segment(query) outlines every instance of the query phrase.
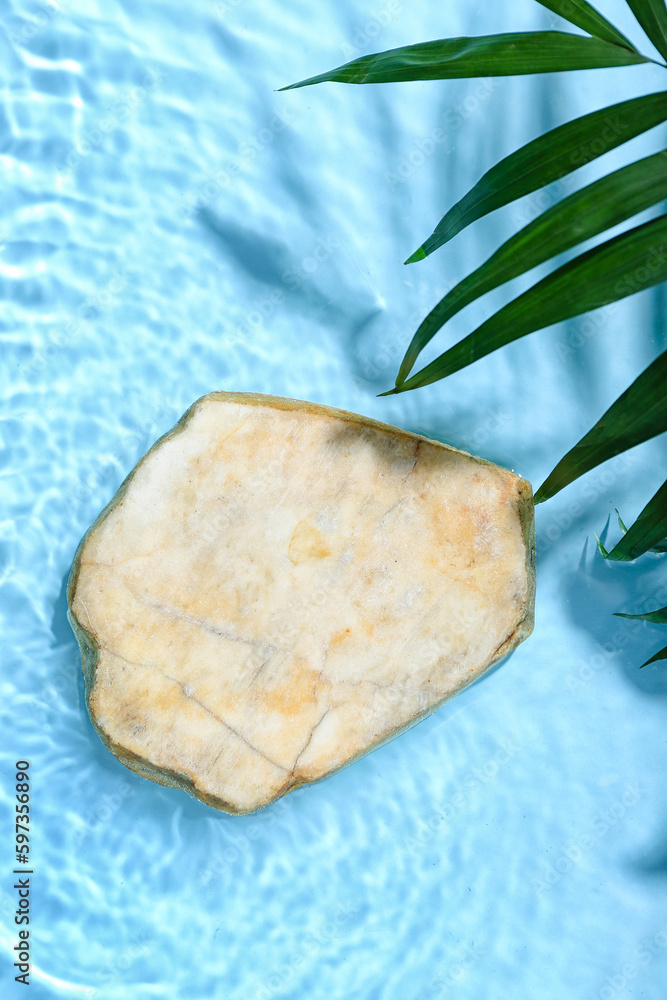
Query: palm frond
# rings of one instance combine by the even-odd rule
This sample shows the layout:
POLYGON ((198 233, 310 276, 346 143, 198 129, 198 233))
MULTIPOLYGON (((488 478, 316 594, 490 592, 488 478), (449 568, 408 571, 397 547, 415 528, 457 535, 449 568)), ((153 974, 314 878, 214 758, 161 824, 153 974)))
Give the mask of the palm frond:
POLYGON ((619 541, 609 552, 598 539, 598 547, 604 558, 619 561, 631 561, 650 550, 656 545, 664 540, 667 535, 667 479, 642 511, 636 520, 619 541))
POLYGON ((510 33, 434 40, 361 57, 329 71, 281 88, 290 90, 325 82, 338 82, 350 84, 368 84, 494 76, 507 76, 635 65, 652 61, 634 50, 596 37, 588 37, 555 31, 510 33))
POLYGON ((591 5, 584 0, 537 0, 540 4, 592 35, 601 39, 636 51, 631 42, 624 36, 591 5))
MULTIPOLYGON (((667 606, 654 611, 640 614, 631 614, 619 612, 614 613, 615 616, 634 620, 642 620, 652 624, 658 624, 662 625, 667 624, 667 606)), ((667 647, 665 647, 640 666, 643 667, 652 663, 663 659, 667 659, 667 647)))
POLYGON ((648 660, 640 666, 644 667, 654 662, 661 660, 667 659, 667 646, 665 646, 648 660))
POLYGON ((663 0, 627 0, 628 4, 647 36, 663 57, 667 60, 667 9, 663 0))
POLYGON ((653 128, 667 119, 667 92, 659 92, 612 105, 564 124, 544 134, 498 162, 475 185, 469 192, 446 213, 431 235, 405 263, 411 263, 424 258, 445 244, 469 225, 488 214, 567 175, 633 138, 653 128))
MULTIPOLYGON (((652 363, 612 405, 589 432, 564 456, 535 493, 535 504, 551 498, 577 478, 609 459, 667 430, 667 350, 652 363)), ((619 516, 619 522, 622 530, 627 531, 619 516)))
POLYGON ((641 614, 632 614, 617 612, 614 616, 637 620, 643 620, 655 624, 667 624, 667 607, 655 611, 641 614))
MULTIPOLYGON (((610 173, 560 201, 511 237, 477 269, 457 284, 431 311, 412 338, 390 395, 430 384, 533 332, 609 304, 667 280, 667 215, 662 215, 607 240, 562 265, 487 319, 483 324, 414 375, 410 375, 418 355, 442 326, 463 308, 490 291, 667 199, 667 152, 660 152, 610 173)), ((287 90, 323 82, 359 84, 530 74, 654 63, 586 0, 537 0, 542 5, 589 34, 584 36, 556 31, 513 33, 437 40, 364 56, 337 68, 283 88, 287 90)), ((405 262, 420 261, 486 215, 553 182, 667 120, 667 91, 619 102, 566 123, 538 137, 498 162, 444 215, 429 238, 405 262)), ((667 352, 662 353, 608 409, 592 429, 559 461, 535 495, 536 504, 546 500, 602 462, 667 430, 667 352)), ((647 552, 667 553, 667 480, 627 530, 619 515, 622 539, 609 551, 597 540, 604 558, 629 561, 647 552)), ((636 19, 661 56, 667 60, 667 6, 664 0, 627 0, 636 19)), ((642 619, 655 624, 667 624, 667 607, 640 615, 617 613, 622 617, 642 619)), ((667 658, 667 646, 643 665, 667 658)))
POLYGON ((620 169, 572 194, 543 213, 507 241, 482 265, 456 285, 436 306, 419 326, 401 364, 395 384, 400 386, 407 378, 419 354, 443 325, 462 309, 480 297, 519 275, 624 221, 667 198, 667 152, 660 152, 620 169))
POLYGON ((667 215, 663 215, 621 234, 590 250, 559 268, 502 308, 470 334, 402 384, 381 395, 389 395, 428 385, 467 366, 498 349, 535 331, 622 299, 667 279, 667 215))

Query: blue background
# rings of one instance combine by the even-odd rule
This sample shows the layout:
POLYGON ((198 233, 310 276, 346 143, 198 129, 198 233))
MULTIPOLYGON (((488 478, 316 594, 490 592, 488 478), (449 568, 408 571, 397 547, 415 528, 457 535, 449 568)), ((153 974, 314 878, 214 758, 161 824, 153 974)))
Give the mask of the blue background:
MULTIPOLYGON (((667 974, 666 668, 637 666, 665 642, 664 630, 612 617, 612 612, 667 605, 667 577, 658 556, 610 567, 595 552, 594 531, 616 540, 615 506, 629 523, 664 478, 664 441, 653 442, 603 466, 537 510, 538 592, 535 634, 503 664, 419 726, 340 773, 247 818, 230 817, 128 772, 101 745, 86 716, 78 650, 65 616, 64 582, 81 536, 139 458, 200 394, 216 389, 268 392, 343 407, 449 442, 519 471, 537 486, 560 457, 665 345, 665 290, 656 289, 566 325, 542 331, 429 388, 382 400, 415 326, 442 294, 520 226, 575 186, 662 144, 660 128, 479 223, 420 265, 401 265, 449 207, 494 161, 547 128, 614 101, 665 87, 665 70, 652 66, 534 78, 350 87, 330 84, 283 94, 277 88, 368 52, 438 37, 554 27, 557 17, 530 0, 495 2, 196 0, 8 2, 0 18, 0 133, 4 211, 0 223, 2 439, 1 594, 3 657, 0 702, 3 784, 0 900, 3 996, 23 995, 13 980, 13 767, 19 757, 31 761, 33 814, 32 994, 37 998, 379 998, 383 1000, 662 997, 667 974)), ((534 279, 533 274, 458 315, 426 353, 431 358, 534 279)), ((603 11, 650 53, 624 2, 608 0, 603 11)))

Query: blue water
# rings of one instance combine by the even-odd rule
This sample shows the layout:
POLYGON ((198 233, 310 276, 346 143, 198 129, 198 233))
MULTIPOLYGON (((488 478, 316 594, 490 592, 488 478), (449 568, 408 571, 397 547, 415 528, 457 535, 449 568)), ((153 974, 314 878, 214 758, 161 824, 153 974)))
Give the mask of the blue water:
MULTIPOLYGON (((611 617, 612 611, 667 604, 664 562, 649 555, 634 565, 608 567, 595 553, 594 538, 617 506, 628 521, 664 477, 664 442, 658 441, 609 463, 538 510, 538 602, 535 634, 498 668, 421 725, 333 777, 247 818, 230 817, 130 773, 103 748, 87 719, 77 647, 66 620, 64 585, 78 540, 137 460, 198 396, 213 389, 251 390, 308 399, 360 412, 450 442, 518 470, 535 484, 665 344, 665 292, 657 289, 582 320, 541 332, 428 389, 381 400, 417 322, 450 286, 553 198, 534 195, 478 224, 419 266, 401 266, 446 210, 495 160, 546 128, 610 102, 666 86, 657 66, 519 80, 318 88, 278 94, 277 88, 368 51, 449 35, 548 27, 557 19, 537 4, 331 0, 217 0, 5 2, 0 17, 0 133, 4 211, 0 225, 2 444, 2 815, 0 898, 3 998, 25 994, 14 981, 13 762, 28 758, 32 777, 31 997, 42 998, 409 1000, 455 996, 460 1000, 663 997, 667 972, 667 813, 664 792, 667 667, 636 668, 666 640, 660 629, 611 617)), ((665 142, 659 129, 555 186, 557 195, 665 142)), ((527 282, 518 281, 458 316, 433 350, 461 335, 527 282)), ((639 36, 625 3, 611 0, 603 6, 625 32, 639 36)))

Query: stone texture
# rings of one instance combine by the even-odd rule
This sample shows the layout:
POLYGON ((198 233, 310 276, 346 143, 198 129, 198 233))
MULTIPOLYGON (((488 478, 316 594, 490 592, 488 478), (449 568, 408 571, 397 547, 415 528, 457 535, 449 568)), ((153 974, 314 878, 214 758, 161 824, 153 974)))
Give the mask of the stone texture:
POLYGON ((155 781, 180 787, 217 808, 236 813, 251 812, 301 784, 322 778, 418 721, 479 676, 531 632, 534 595, 533 509, 530 485, 515 474, 441 444, 358 416, 314 404, 252 394, 214 393, 200 399, 143 458, 81 542, 69 581, 70 618, 81 646, 89 713, 101 739, 124 764, 155 781))

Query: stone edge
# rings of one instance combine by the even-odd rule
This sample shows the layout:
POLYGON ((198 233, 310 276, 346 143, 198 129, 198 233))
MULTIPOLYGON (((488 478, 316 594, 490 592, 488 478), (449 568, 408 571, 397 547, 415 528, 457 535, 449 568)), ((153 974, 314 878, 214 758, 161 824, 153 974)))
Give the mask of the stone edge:
POLYGON ((276 396, 242 392, 213 391, 198 398, 185 412, 173 427, 158 439, 137 463, 83 536, 76 551, 67 583, 67 616, 80 648, 85 686, 85 701, 90 720, 98 736, 110 752, 124 765, 138 774, 164 786, 177 788, 208 805, 232 815, 248 815, 258 811, 297 788, 324 780, 385 744, 425 719, 483 675, 532 633, 534 621, 535 569, 535 539, 532 488, 528 481, 518 475, 518 514, 522 528, 526 553, 527 587, 528 599, 523 616, 486 666, 444 698, 322 777, 311 781, 291 784, 267 802, 252 810, 236 810, 231 803, 196 789, 192 780, 186 776, 154 765, 113 741, 97 723, 90 706, 90 698, 95 680, 95 672, 99 657, 99 648, 93 634, 86 629, 71 610, 79 574, 82 553, 89 537, 123 498, 135 474, 152 453, 168 440, 183 431, 199 406, 208 400, 215 399, 252 405, 269 405, 277 409, 310 411, 424 441, 453 452, 465 455, 483 465, 499 467, 494 463, 438 441, 359 414, 322 404, 276 396))

